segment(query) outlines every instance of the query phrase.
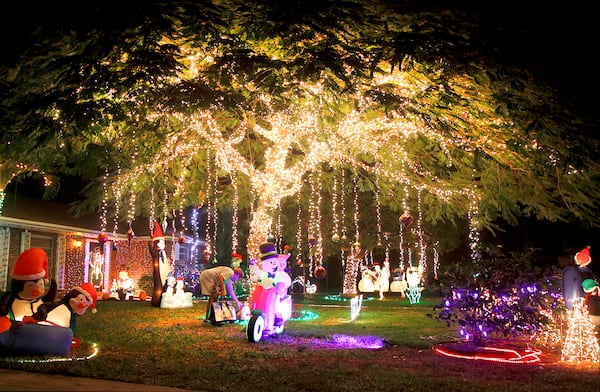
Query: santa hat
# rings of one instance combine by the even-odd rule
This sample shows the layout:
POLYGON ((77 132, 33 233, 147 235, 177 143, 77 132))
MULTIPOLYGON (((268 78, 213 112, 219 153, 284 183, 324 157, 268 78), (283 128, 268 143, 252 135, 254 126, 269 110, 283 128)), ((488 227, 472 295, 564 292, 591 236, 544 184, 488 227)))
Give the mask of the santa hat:
POLYGON ((277 257, 277 251, 274 243, 269 242, 268 242, 261 244, 259 248, 261 253, 260 257, 262 261, 270 258, 277 257))
POLYGON ((11 277, 16 280, 25 281, 36 281, 43 278, 48 280, 48 258, 46 253, 43 249, 37 248, 30 248, 19 255, 13 267, 11 277))
POLYGON ((91 283, 87 282, 75 287, 72 289, 79 292, 85 296, 90 303, 90 308, 93 314, 97 312, 96 307, 97 293, 95 287, 91 283))
POLYGON ((586 246, 586 247, 582 249, 582 250, 575 254, 574 259, 576 264, 581 266, 585 266, 589 264, 592 260, 591 261, 590 250, 590 246, 586 246))
POLYGON ((164 237, 163 232, 161 227, 156 220, 154 223, 154 228, 152 232, 152 240, 157 240, 164 239, 164 237))

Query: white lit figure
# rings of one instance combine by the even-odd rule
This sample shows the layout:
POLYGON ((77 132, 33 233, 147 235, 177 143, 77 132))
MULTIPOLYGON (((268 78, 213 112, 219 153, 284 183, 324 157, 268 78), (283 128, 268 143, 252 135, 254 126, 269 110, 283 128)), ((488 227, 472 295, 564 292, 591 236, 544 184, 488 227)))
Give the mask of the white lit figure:
POLYGON ((422 288, 420 286, 421 275, 417 267, 412 266, 408 268, 407 275, 407 281, 408 285, 407 296, 411 304, 414 304, 419 302, 421 295, 422 288))

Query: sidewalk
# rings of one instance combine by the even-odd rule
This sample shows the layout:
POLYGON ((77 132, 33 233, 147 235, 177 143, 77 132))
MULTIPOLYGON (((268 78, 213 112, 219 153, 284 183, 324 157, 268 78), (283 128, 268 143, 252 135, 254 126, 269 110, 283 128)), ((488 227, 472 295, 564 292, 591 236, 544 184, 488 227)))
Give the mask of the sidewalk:
POLYGON ((89 378, 75 377, 11 370, 4 369, 0 369, 0 392, 25 392, 34 391, 57 392, 104 392, 108 391, 117 392, 182 392, 190 390, 169 387, 130 383, 89 378))

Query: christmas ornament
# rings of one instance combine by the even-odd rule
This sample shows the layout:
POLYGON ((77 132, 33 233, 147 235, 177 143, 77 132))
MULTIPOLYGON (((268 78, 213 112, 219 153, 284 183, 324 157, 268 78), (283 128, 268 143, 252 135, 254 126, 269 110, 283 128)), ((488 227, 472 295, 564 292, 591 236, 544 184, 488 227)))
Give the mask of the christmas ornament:
POLYGON ((409 216, 411 215, 407 213, 403 213, 400 217, 399 219, 401 223, 404 227, 408 227, 412 224, 414 220, 412 216, 409 216))
POLYGON ((340 240, 340 236, 336 233, 335 232, 332 236, 332 240, 334 243, 338 243, 340 240))
POLYGON ((318 279, 321 279, 325 278, 327 273, 326 269, 322 266, 317 266, 315 269, 314 273, 314 277, 318 279))

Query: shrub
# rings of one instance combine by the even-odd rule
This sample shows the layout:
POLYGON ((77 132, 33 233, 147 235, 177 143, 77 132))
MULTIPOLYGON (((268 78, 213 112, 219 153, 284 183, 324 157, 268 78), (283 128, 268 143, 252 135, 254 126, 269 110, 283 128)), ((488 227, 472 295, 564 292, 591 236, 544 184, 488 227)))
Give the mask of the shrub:
POLYGON ((434 307, 438 321, 444 322, 449 326, 456 325, 462 338, 478 343, 493 337, 508 337, 533 336, 541 326, 553 323, 552 314, 563 305, 560 289, 561 276, 556 266, 536 265, 536 249, 527 249, 522 252, 514 252, 506 257, 498 247, 486 247, 481 253, 481 258, 476 261, 467 261, 453 265, 445 271, 440 271, 440 285, 444 302, 434 307))

